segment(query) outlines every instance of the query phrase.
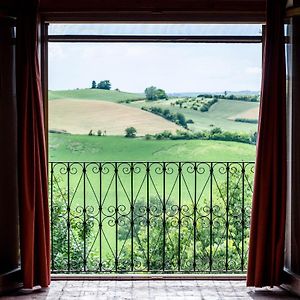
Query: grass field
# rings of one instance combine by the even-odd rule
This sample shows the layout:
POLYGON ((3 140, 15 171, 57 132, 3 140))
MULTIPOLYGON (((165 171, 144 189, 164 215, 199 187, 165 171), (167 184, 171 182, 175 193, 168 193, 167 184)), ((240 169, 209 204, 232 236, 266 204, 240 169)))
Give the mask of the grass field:
POLYGON ((257 131, 257 124, 252 124, 240 123, 234 122, 233 118, 238 115, 242 115, 250 110, 257 114, 258 112, 259 103, 241 101, 229 100, 225 100, 221 99, 215 104, 210 108, 208 112, 195 111, 195 110, 187 108, 182 108, 171 106, 170 104, 172 100, 167 101, 163 100, 157 101, 141 101, 133 102, 127 105, 142 108, 140 107, 146 106, 150 107, 151 106, 160 107, 164 109, 168 109, 172 112, 176 113, 179 112, 183 114, 188 119, 192 119, 194 122, 194 124, 189 124, 189 128, 194 131, 206 130, 210 130, 215 127, 220 127, 223 131, 240 132, 244 132, 248 133, 257 131))
POLYGON ((48 96, 49 100, 66 99, 76 99, 97 100, 108 101, 117 103, 121 101, 142 99, 146 97, 142 94, 131 93, 125 92, 112 90, 92 89, 79 89, 77 90, 72 90, 50 91, 48 92, 48 96))
MULTIPOLYGON (((108 136, 104 137, 76 135, 58 134, 53 133, 49 135, 49 142, 50 146, 49 153, 49 162, 112 162, 116 161, 123 162, 149 162, 153 161, 162 162, 236 162, 253 162, 255 159, 255 146, 253 145, 231 142, 199 140, 181 140, 177 141, 167 140, 146 140, 143 138, 128 138, 116 136, 108 136)), ((96 182, 95 186, 99 185, 96 182)))
POLYGON ((254 161, 255 157, 255 146, 253 145, 231 142, 216 141, 194 140, 182 140, 178 141, 166 140, 146 140, 143 138, 128 138, 116 136, 107 136, 103 137, 79 135, 53 134, 49 134, 49 157, 50 161, 254 161))

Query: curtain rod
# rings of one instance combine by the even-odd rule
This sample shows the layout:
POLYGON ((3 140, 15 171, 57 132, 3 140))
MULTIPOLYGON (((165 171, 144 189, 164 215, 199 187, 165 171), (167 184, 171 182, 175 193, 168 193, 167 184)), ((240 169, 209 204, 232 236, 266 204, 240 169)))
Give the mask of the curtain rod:
POLYGON ((288 8, 286 11, 286 17, 291 17, 300 16, 300 7, 294 7, 292 8, 288 8))

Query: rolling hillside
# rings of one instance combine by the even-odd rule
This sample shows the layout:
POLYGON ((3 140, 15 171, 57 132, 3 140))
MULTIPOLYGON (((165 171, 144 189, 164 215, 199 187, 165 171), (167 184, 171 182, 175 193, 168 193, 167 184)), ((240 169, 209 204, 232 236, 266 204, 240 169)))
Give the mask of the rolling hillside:
POLYGON ((123 101, 130 100, 144 99, 146 97, 142 94, 130 93, 119 91, 112 90, 92 89, 77 89, 75 90, 50 91, 49 90, 48 96, 49 100, 68 99, 68 98, 73 99, 78 99, 97 100, 114 102, 118 103, 123 101))
POLYGON ((83 134, 87 135, 91 129, 95 134, 99 130, 106 133, 106 135, 124 135, 125 129, 128 127, 134 127, 137 131, 137 135, 154 134, 159 133, 164 130, 168 130, 174 133, 181 127, 154 114, 142 110, 138 108, 126 106, 121 104, 105 101, 87 100, 62 99, 54 101, 49 101, 49 129, 61 131, 63 130, 73 134, 83 134))
POLYGON ((220 100, 210 108, 208 112, 195 111, 195 110, 188 108, 181 108, 170 105, 172 99, 168 101, 164 100, 156 101, 139 101, 128 104, 128 106, 135 107, 151 106, 160 107, 163 109, 168 109, 174 113, 181 113, 188 119, 192 119, 195 124, 189 124, 189 128, 194 131, 206 130, 210 130, 215 127, 220 127, 223 131, 240 132, 244 132, 248 133, 257 131, 257 124, 253 124, 237 122, 233 120, 238 116, 243 116, 248 115, 250 110, 252 111, 251 117, 255 119, 255 114, 258 114, 259 103, 230 100, 220 100))

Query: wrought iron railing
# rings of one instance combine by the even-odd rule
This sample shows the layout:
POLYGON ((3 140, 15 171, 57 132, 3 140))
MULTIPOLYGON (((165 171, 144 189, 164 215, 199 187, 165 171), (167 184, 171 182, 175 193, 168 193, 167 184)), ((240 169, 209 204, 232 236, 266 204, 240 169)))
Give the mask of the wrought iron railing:
POLYGON ((247 267, 250 215, 254 167, 254 162, 51 162, 49 166, 49 191, 51 222, 52 254, 52 272, 59 273, 205 273, 244 273, 247 267))

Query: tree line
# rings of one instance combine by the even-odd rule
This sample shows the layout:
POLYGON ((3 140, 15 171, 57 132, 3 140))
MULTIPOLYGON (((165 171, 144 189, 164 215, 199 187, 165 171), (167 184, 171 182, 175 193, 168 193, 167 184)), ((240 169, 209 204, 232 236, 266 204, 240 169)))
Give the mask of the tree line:
POLYGON ((103 80, 98 83, 94 80, 92 82, 91 88, 94 89, 100 89, 109 90, 111 89, 111 85, 110 80, 103 80))

